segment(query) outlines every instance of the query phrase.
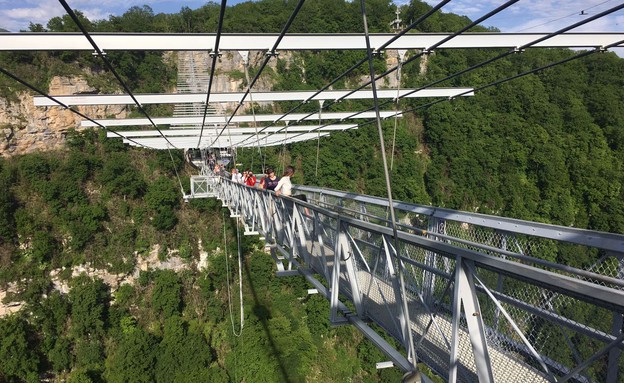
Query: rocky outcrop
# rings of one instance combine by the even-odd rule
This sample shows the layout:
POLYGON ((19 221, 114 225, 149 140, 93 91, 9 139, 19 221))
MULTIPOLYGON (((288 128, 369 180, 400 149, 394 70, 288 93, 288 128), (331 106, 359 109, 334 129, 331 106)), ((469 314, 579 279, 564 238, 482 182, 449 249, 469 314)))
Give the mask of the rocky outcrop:
MULTIPOLYGON (((72 128, 80 130, 80 122, 82 118, 69 110, 65 110, 60 107, 35 107, 32 94, 24 92, 17 95, 17 101, 11 101, 0 98, 0 156, 8 156, 60 149, 64 147, 66 132, 72 128)), ((89 85, 83 77, 54 77, 51 81, 48 94, 55 95, 63 95, 93 93, 97 90, 89 85)), ((77 110, 92 118, 127 117, 127 107, 118 105, 110 106, 92 106, 76 107, 77 110)))

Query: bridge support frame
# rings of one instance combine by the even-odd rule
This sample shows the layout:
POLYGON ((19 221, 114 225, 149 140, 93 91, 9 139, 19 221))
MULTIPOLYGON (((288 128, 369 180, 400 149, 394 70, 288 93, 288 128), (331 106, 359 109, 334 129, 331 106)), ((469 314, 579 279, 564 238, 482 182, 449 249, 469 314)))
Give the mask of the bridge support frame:
POLYGON ((484 326, 474 281, 471 270, 474 270, 474 261, 458 256, 456 262, 453 303, 452 338, 450 360, 449 383, 457 383, 458 361, 458 355, 460 336, 459 330, 462 306, 464 310, 464 315, 469 331, 469 335, 473 350, 478 378, 480 383, 493 383, 494 379, 491 365, 491 361, 486 340, 484 326))

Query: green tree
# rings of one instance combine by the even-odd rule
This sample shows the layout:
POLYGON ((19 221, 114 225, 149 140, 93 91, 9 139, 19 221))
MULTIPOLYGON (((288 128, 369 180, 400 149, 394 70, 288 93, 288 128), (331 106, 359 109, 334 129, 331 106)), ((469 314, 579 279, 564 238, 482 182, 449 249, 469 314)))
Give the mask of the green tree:
POLYGON ((12 171, 8 167, 4 160, 0 160, 0 190, 4 190, 0 195, 0 245, 13 242, 16 233, 15 232, 14 213, 17 207, 16 199, 10 186, 16 181, 12 171))
POLYGON ((188 381, 188 377, 197 375, 201 376, 202 372, 207 370, 212 360, 212 352, 202 333, 195 327, 185 323, 183 319, 176 315, 169 317, 165 322, 163 339, 159 345, 155 372, 156 382, 179 382, 188 381))
POLYGON ((153 287, 152 292, 152 306, 155 313, 162 315, 163 318, 166 319, 174 315, 178 315, 181 313, 182 303, 182 285, 179 277, 173 270, 159 270, 154 273, 153 287))
POLYGON ((47 357, 52 365, 53 370, 57 372, 61 372, 69 370, 72 361, 71 356, 71 341, 64 337, 58 337, 54 342, 54 347, 48 352, 47 357))
POLYGON ((113 347, 105 362, 106 367, 104 376, 108 382, 115 383, 149 383, 154 381, 154 374, 155 358, 157 347, 157 340, 150 334, 138 328, 137 331, 125 334, 116 346, 113 347))
POLYGON ((107 286, 99 279, 94 280, 83 274, 72 281, 69 295, 69 299, 71 303, 71 312, 72 334, 77 338, 87 338, 103 335, 109 297, 107 286))
POLYGON ((25 320, 17 315, 11 315, 4 318, 0 318, 0 378, 7 382, 14 382, 25 381, 34 382, 38 381, 39 358, 37 354, 37 349, 33 340, 33 332, 25 320))
POLYGON ((99 182, 103 184, 106 191, 113 194, 135 198, 140 197, 145 192, 146 186, 145 182, 142 178, 141 173, 134 167, 129 155, 126 153, 115 152, 110 154, 110 157, 104 161, 103 168, 98 177, 99 182))

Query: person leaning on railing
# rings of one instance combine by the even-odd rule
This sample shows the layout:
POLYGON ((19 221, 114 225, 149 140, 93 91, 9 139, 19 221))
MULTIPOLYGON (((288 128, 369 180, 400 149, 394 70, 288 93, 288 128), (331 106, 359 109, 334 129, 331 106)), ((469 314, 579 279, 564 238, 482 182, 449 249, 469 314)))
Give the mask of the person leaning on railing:
POLYGON ((292 192, 292 185, 290 177, 294 174, 295 170, 293 166, 287 166, 285 170, 283 175, 276 186, 274 190, 277 196, 278 195, 291 196, 292 192))

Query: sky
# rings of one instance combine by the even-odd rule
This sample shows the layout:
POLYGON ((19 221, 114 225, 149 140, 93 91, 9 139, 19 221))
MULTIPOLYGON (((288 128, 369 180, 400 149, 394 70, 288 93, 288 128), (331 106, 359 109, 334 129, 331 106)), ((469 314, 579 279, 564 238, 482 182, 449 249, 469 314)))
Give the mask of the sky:
MULTIPOLYGON (((485 22, 485 26, 494 26, 504 32, 549 32, 579 21, 584 18, 620 4, 620 0, 520 0, 519 2, 485 22)), ((0 0, 0 27, 13 32, 28 29, 29 22, 45 24, 50 18, 64 14, 63 6, 56 0, 0 0)), ((158 0, 67 0, 68 4, 74 9, 80 10, 91 20, 104 19, 111 15, 122 15, 129 7, 147 4, 157 13, 177 13, 183 5, 195 9, 205 4, 206 0, 188 0, 184 1, 158 0)), ((443 12, 450 12, 467 16, 474 20, 503 3, 503 0, 453 0, 443 8, 443 12)), ((620 10, 608 17, 590 23, 574 31, 582 32, 601 31, 624 32, 624 11, 620 10)), ((407 4, 410 0, 394 0, 399 4, 407 4)), ((228 5, 239 3, 243 0, 229 0, 228 5)), ((430 5, 435 5, 437 1, 426 0, 430 5)))

